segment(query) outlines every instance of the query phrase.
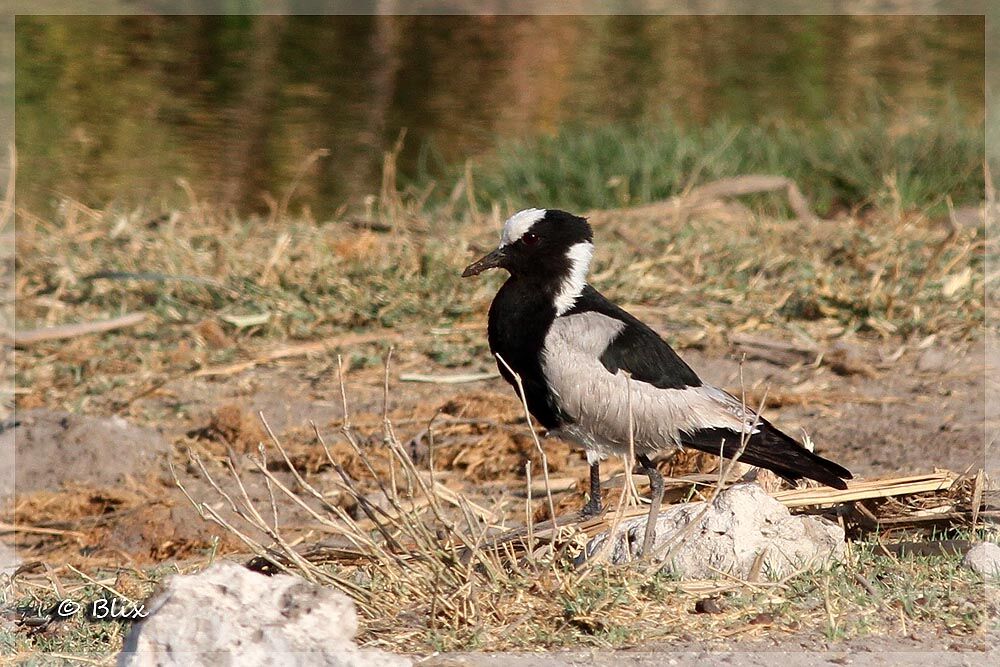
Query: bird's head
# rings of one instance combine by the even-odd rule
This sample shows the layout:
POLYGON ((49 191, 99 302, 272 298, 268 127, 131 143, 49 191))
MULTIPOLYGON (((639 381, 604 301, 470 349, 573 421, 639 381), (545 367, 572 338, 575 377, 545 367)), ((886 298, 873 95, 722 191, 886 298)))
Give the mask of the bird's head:
POLYGON ((586 284, 586 278, 594 248, 592 229, 585 219, 560 210, 526 209, 511 216, 503 226, 499 247, 465 268, 462 277, 475 276, 488 269, 504 268, 515 278, 529 280, 544 291, 550 292, 558 313, 571 307, 586 284))
POLYGON ((496 249, 467 267, 461 276, 470 277, 492 268, 503 268, 516 277, 532 275, 558 277, 582 270, 585 276, 593 252, 592 231, 586 219, 559 210, 525 209, 511 216, 504 224, 499 245, 496 249))

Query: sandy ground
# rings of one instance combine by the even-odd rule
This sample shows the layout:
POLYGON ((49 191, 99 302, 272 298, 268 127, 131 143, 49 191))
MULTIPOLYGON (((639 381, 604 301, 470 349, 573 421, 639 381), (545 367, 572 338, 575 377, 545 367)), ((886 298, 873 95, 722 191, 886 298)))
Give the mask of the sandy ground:
POLYGON ((917 640, 868 639, 861 641, 832 645, 815 649, 795 646, 795 641, 784 642, 780 645, 757 645, 721 650, 694 646, 644 647, 635 650, 599 651, 556 651, 534 654, 500 653, 468 653, 433 656, 415 663, 429 667, 568 667, 585 665, 599 667, 655 667, 671 665, 730 665, 734 667, 810 667, 816 665, 852 665, 858 667, 919 667, 935 665, 942 667, 968 667, 997 664, 998 653, 962 648, 944 650, 917 640))

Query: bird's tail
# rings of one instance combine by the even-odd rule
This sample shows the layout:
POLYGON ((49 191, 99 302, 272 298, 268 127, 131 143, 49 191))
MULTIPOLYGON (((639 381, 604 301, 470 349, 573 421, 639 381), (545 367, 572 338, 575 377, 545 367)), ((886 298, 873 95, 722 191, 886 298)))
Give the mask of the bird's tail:
MULTIPOLYGON (((749 436, 745 449, 739 458, 740 462, 768 469, 791 482, 804 478, 808 478, 837 489, 847 489, 845 480, 853 478, 852 474, 845 468, 810 451, 795 440, 762 419, 757 432, 749 436)), ((682 433, 682 443, 686 446, 701 451, 718 455, 721 449, 723 457, 733 458, 740 449, 741 441, 739 434, 729 429, 716 428, 700 430, 690 436, 682 433)))

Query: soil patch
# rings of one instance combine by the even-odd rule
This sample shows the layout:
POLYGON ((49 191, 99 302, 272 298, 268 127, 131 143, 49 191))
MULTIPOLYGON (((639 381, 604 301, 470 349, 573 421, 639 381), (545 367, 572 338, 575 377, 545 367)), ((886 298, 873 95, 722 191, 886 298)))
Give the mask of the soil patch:
MULTIPOLYGON (((130 478, 139 478, 158 468, 170 447, 168 440, 157 430, 136 425, 117 415, 104 417, 44 409, 18 412, 19 425, 11 433, 15 445, 16 468, 15 483, 18 494, 39 491, 58 491, 67 483, 80 483, 97 487, 122 485, 130 478)), ((9 490, 3 489, 0 493, 9 494, 9 490)))

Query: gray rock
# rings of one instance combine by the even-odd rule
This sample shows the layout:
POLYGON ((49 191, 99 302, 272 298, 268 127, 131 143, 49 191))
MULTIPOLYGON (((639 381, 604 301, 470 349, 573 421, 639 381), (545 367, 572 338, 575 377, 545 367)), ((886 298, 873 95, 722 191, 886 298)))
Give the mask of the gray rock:
POLYGON ((983 542, 971 548, 966 554, 962 564, 975 572, 985 576, 1000 577, 1000 547, 996 544, 988 542, 983 542))
MULTIPOLYGON (((736 484, 719 494, 711 504, 700 502, 662 508, 657 523, 656 535, 652 551, 654 560, 661 562, 670 559, 669 569, 686 578, 719 578, 724 573, 746 579, 753 573, 758 557, 763 558, 758 568, 761 576, 782 577, 804 567, 820 566, 843 557, 845 534, 840 526, 816 516, 794 516, 782 505, 764 492, 757 484, 736 484)), ((641 549, 646 520, 645 516, 621 522, 609 548, 609 559, 615 563, 625 562, 641 549)), ((600 550, 610 535, 606 533, 592 538, 586 552, 590 558, 600 550)))
POLYGON ((264 576, 232 563, 218 563, 196 575, 177 575, 167 580, 165 590, 147 605, 148 618, 132 627, 118 661, 119 667, 168 667, 197 664, 230 665, 318 665, 342 667, 400 667, 413 664, 406 658, 375 650, 359 649, 353 642, 357 629, 357 617, 352 601, 339 592, 318 586, 289 575, 264 576))

